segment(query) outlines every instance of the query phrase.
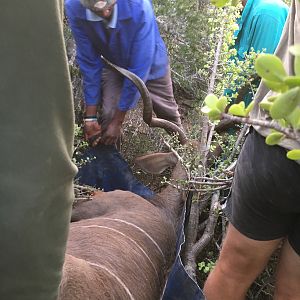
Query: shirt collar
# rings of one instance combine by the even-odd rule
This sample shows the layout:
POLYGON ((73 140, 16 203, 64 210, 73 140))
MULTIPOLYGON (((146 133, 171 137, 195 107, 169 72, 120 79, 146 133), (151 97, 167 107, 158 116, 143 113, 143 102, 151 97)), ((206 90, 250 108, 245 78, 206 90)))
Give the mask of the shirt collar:
POLYGON ((86 19, 89 21, 103 21, 105 22, 107 27, 112 28, 116 28, 117 22, 118 12, 118 8, 117 3, 116 3, 113 10, 112 15, 112 16, 111 20, 107 23, 105 19, 99 16, 92 11, 88 9, 86 9, 86 19))

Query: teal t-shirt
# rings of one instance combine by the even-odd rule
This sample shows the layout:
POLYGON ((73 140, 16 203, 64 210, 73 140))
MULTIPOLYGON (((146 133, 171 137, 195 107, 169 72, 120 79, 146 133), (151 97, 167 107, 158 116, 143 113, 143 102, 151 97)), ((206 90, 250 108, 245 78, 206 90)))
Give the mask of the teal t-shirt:
POLYGON ((266 53, 274 53, 281 36, 282 31, 288 14, 288 7, 282 0, 248 0, 244 9, 241 17, 238 21, 239 29, 235 32, 236 40, 235 46, 239 59, 244 59, 244 54, 250 52, 252 47, 255 51, 261 51, 266 48, 266 53))
MULTIPOLYGON (((250 52, 252 48, 256 51, 260 51, 265 50, 265 53, 274 53, 281 36, 282 31, 287 17, 289 8, 282 0, 248 0, 245 6, 241 16, 237 21, 239 28, 234 34, 236 38, 235 47, 237 51, 237 58, 240 60, 244 60, 246 54, 250 52)), ((253 95, 250 91, 249 93, 245 95, 244 100, 245 104, 248 105, 252 99, 253 95)), ((227 88, 224 95, 230 96, 235 92, 227 88)))

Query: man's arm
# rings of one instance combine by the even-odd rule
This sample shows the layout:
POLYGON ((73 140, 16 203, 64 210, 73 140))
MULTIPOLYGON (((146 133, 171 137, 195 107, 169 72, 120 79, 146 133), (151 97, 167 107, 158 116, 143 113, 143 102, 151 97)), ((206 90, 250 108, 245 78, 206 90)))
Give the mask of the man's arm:
POLYGON ((83 85, 85 101, 85 104, 89 106, 93 106, 97 105, 101 97, 101 87, 100 83, 103 65, 98 52, 93 45, 91 41, 85 32, 76 19, 71 16, 68 16, 68 20, 76 45, 76 58, 80 68, 83 78, 83 85))
POLYGON ((98 105, 101 95, 101 77, 103 65, 98 53, 89 38, 75 18, 69 17, 69 24, 71 28, 76 45, 76 58, 80 68, 83 79, 83 84, 85 108, 85 117, 90 118, 84 122, 85 139, 90 142, 94 146, 100 141, 101 128, 96 118, 98 105), (94 139, 95 135, 99 138, 94 139))

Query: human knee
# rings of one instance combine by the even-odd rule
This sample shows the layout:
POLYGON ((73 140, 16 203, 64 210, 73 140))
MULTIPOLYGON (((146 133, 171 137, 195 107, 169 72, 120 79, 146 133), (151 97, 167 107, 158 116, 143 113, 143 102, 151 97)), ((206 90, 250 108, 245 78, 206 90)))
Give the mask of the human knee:
POLYGON ((244 282, 251 272, 251 260, 244 256, 240 253, 237 253, 233 254, 225 254, 221 255, 217 263, 216 270, 221 275, 225 277, 229 280, 233 280, 241 282, 241 281, 244 282))

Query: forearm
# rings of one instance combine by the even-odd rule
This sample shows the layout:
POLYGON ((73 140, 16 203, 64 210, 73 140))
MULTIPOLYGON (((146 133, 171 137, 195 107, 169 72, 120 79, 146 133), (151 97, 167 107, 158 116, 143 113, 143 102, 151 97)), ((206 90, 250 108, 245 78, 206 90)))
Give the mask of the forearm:
POLYGON ((124 121, 127 111, 122 111, 118 109, 116 109, 116 111, 113 117, 111 122, 116 124, 118 125, 122 125, 124 121))
POLYGON ((84 116, 87 117, 96 116, 97 114, 97 105, 85 105, 85 109, 84 116))

